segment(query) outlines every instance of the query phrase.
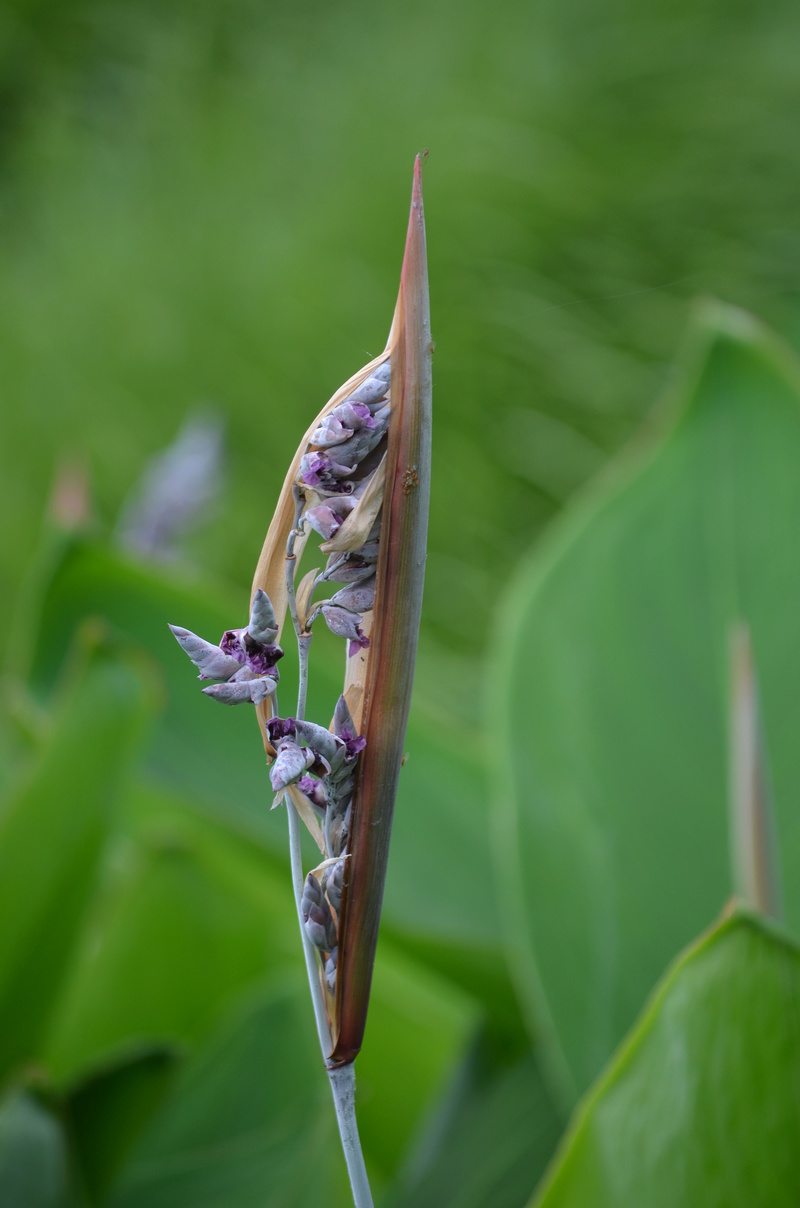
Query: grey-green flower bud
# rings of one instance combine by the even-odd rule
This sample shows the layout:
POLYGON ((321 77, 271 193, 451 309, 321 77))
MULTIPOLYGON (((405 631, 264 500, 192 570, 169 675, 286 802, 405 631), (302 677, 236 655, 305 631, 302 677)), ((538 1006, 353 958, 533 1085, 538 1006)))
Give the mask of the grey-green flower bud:
POLYGON ((178 642, 200 673, 200 678, 211 679, 228 679, 240 668, 238 660, 222 651, 219 646, 211 644, 190 631, 175 625, 168 626, 178 642))
POLYGON ((270 769, 270 778, 272 787, 275 792, 300 779, 315 762, 314 753, 310 750, 302 748, 296 743, 290 740, 284 740, 279 745, 276 758, 270 769))
POLYGON ((332 949, 325 963, 324 971, 327 985, 332 995, 335 993, 337 968, 338 950, 338 946, 332 949))
POLYGON ((247 631, 251 638, 263 645, 268 645, 274 642, 277 637, 278 629, 274 610, 268 595, 260 588, 255 592, 251 608, 251 613, 247 631))

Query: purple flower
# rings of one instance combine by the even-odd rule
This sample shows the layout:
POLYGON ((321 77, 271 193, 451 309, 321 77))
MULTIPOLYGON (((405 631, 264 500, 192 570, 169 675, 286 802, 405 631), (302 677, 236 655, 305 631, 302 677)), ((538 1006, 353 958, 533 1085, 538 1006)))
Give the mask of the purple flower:
POLYGON ((246 659, 247 664, 257 675, 275 675, 275 663, 283 657, 284 651, 277 645, 256 645, 256 648, 248 652, 246 659))
POLYGON ((328 505, 324 504, 310 508, 304 513, 304 517, 312 529, 320 535, 323 539, 328 540, 336 533, 341 526, 343 519, 328 505))
POLYGON ((296 731, 295 720, 292 718, 283 719, 279 717, 273 717, 266 721, 266 727, 273 745, 277 745, 282 739, 294 739, 296 731))
POLYGON ((367 649, 370 645, 370 639, 364 635, 360 627, 357 627, 357 634, 356 638, 350 640, 348 646, 348 658, 352 658, 358 653, 360 649, 367 649))
POLYGON ((353 640, 357 640, 361 634, 359 623, 361 619, 360 615, 349 610, 326 601, 322 604, 321 609, 324 618, 331 632, 338 636, 353 640))
POLYGON ((346 748, 346 756, 348 760, 354 759, 366 746, 366 739, 362 736, 357 735, 349 726, 345 726, 342 730, 339 736, 345 744, 346 748))
POLYGON ((336 410, 326 416, 310 437, 310 443, 322 448, 328 448, 341 443, 353 435, 354 429, 346 426, 342 419, 336 414, 336 410))
POLYGON ((298 782, 298 787, 318 808, 323 809, 327 807, 327 800, 324 787, 321 781, 306 773, 298 782))
POLYGON ((246 660, 246 654, 242 642, 242 636, 246 631, 242 629, 229 630, 224 633, 220 643, 220 647, 223 652, 236 659, 239 663, 244 664, 246 660))
POLYGON ((308 486, 332 490, 340 490, 342 485, 339 480, 346 477, 355 469, 355 464, 347 466, 334 461, 328 454, 313 452, 304 455, 301 460, 300 469, 300 479, 308 486))
POLYGON ((354 403, 350 401, 345 401, 334 409, 332 414, 340 420, 345 430, 350 429, 350 435, 361 428, 373 429, 376 422, 371 413, 369 407, 362 403, 354 403))
POLYGON ((300 779, 314 761, 313 753, 302 748, 290 740, 285 738, 279 745, 276 758, 270 769, 270 778, 272 786, 275 792, 300 779))

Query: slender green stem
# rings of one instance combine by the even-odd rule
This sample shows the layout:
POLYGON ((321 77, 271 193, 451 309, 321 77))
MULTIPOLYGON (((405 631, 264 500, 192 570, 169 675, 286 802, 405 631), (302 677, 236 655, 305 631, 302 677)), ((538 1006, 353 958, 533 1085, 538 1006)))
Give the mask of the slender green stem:
POLYGON ((332 1048, 332 1044, 319 976, 319 966, 316 952, 307 935, 302 917, 301 902, 304 881, 300 837, 300 820, 287 792, 285 799, 289 829, 291 872, 309 986, 323 1058, 326 1059, 332 1048))
POLYGON ((355 1112, 355 1075, 353 1063, 337 1068, 329 1068, 328 1072, 334 1100, 342 1145, 350 1179, 355 1208, 373 1208, 373 1201, 359 1138, 355 1112))
MULTIPOLYGON (((288 818, 292 880, 309 985, 321 1049, 330 1081, 342 1146, 350 1180, 355 1208, 373 1208, 373 1201, 360 1142, 355 1111, 355 1077, 353 1064, 336 1068, 328 1065, 328 1055, 333 1048, 320 979, 318 956, 307 935, 303 921, 301 905, 304 880, 300 836, 300 819, 287 792, 284 796, 288 818)), ((296 491, 294 523, 287 542, 286 559, 286 579, 289 610, 298 644, 299 672, 297 719, 304 720, 307 700, 309 650, 312 634, 302 629, 297 610, 294 582, 296 565, 295 543, 302 530, 299 526, 304 501, 296 491)), ((325 838, 327 853, 330 857, 329 820, 326 815, 325 838)))

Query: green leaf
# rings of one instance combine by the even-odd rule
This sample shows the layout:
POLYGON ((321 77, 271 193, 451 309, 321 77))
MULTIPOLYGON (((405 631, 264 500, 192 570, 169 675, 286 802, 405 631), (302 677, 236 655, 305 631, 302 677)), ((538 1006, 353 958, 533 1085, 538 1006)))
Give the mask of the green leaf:
POLYGON ((800 833, 793 815, 800 792, 796 737, 800 724, 800 633, 795 612, 800 593, 800 559, 791 556, 800 506, 800 375, 789 355, 747 315, 707 306, 676 390, 677 398, 657 437, 621 463, 524 567, 505 604, 499 673, 494 688, 494 750, 501 856, 498 866, 513 946, 512 963, 535 1029, 549 1037, 552 1067, 568 1100, 596 1077, 669 960, 707 924, 731 891, 726 799, 727 639, 730 621, 741 616, 751 624, 773 770, 788 920, 800 926, 800 833))
POLYGON ((364 1047, 358 1057, 356 1067, 359 1127, 372 1178, 393 1176, 423 1114, 429 1110, 454 1072, 480 1021, 479 1003, 448 981, 404 955, 382 935, 378 945, 364 1047))
POLYGON ((18 1090, 8 1095, 0 1105, 0 1188, 4 1208, 66 1208, 70 1204, 67 1147, 60 1123, 29 1094, 18 1090))
POLYGON ((114 802, 144 715, 146 694, 140 665, 97 645, 59 704, 50 739, 26 777, 0 808, 0 932, 0 1078, 18 1063, 35 1056, 71 956, 95 884, 114 802))
POLYGON ((534 1056, 529 1050, 510 1065, 500 1060, 486 1034, 482 1034, 457 1070, 446 1096, 436 1113, 424 1119, 416 1149, 389 1201, 391 1208, 481 1208, 519 1208, 541 1176, 561 1133, 561 1124, 534 1056))
POLYGON ((172 1097, 139 1143, 110 1202, 113 1208, 169 1208, 188 1204, 195 1208, 263 1208, 319 1204, 332 1179, 341 1175, 330 1092, 314 1038, 312 1015, 305 985, 296 988, 262 993, 215 1036, 211 1043, 187 1067, 172 1097))
POLYGON ((682 1204, 705 1208, 794 1208, 800 1184, 800 950, 762 920, 739 914, 724 921, 677 961, 656 991, 643 1016, 603 1076, 582 1103, 541 1194, 534 1201, 538 1208, 626 1208, 630 1205, 667 1208, 682 1204))
POLYGON ((158 1047, 127 1054, 113 1064, 94 1071, 71 1089, 65 1100, 64 1110, 69 1122, 69 1134, 85 1186, 92 1203, 98 1202, 109 1187, 131 1148, 168 1092, 177 1073, 178 1055, 175 1050, 158 1047))
POLYGON ((274 859, 262 849, 236 838, 215 822, 196 818, 157 793, 149 804, 165 814, 136 840, 127 840, 117 849, 116 871, 97 900, 43 1055, 54 1075, 63 1085, 123 1048, 153 1040, 192 1045, 204 1038, 243 988, 298 961, 298 923, 288 881, 277 874, 274 859))

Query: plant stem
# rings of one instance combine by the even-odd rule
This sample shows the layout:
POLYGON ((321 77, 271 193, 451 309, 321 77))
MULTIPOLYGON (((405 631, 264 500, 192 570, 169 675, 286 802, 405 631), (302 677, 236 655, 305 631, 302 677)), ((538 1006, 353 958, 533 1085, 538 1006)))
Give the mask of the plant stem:
POLYGON ((289 830, 291 872, 296 905, 311 996, 323 1059, 327 1058, 332 1046, 319 976, 319 967, 315 950, 306 933, 301 910, 301 901, 304 881, 300 837, 300 820, 287 792, 284 797, 287 813, 289 830))
MULTIPOLYGON (((343 1151, 350 1180, 355 1208, 373 1208, 373 1201, 360 1142, 355 1111, 355 1077, 353 1064, 334 1068, 326 1064, 333 1045, 328 1023, 319 973, 319 962, 316 952, 307 935, 302 917, 301 902, 304 882, 300 836, 300 819, 289 796, 286 792, 284 798, 288 818, 292 880, 309 985, 320 1044, 330 1082, 343 1151)), ((299 675, 297 719, 304 720, 307 697, 309 648, 312 636, 311 631, 303 632, 297 612, 294 583, 295 571, 295 544, 304 502, 295 488, 295 520, 287 542, 286 559, 286 580, 289 610, 298 643, 299 675)), ((329 820, 326 815, 325 838, 327 853, 330 857, 329 820)))
POLYGON ((351 1063, 341 1067, 328 1069, 329 1077, 335 1105, 342 1146, 350 1179, 355 1208, 373 1208, 373 1201, 360 1143, 355 1113, 355 1076, 354 1067, 351 1063))

